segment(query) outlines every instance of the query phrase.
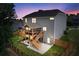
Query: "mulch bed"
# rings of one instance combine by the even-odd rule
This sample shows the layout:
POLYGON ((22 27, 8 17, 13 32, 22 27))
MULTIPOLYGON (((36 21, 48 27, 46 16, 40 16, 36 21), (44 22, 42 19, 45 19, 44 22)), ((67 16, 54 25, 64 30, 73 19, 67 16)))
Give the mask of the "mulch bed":
POLYGON ((69 54, 72 53, 73 49, 73 47, 74 45, 70 42, 66 42, 58 39, 55 40, 55 45, 59 46, 63 48, 64 48, 64 52, 60 55, 65 56, 71 55, 69 54))

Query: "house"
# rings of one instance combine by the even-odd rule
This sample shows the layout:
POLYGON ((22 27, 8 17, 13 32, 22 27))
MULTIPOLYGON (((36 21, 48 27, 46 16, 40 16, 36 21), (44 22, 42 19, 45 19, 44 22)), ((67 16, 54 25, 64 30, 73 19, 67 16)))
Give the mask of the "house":
POLYGON ((79 14, 75 15, 73 15, 72 20, 72 26, 75 27, 79 27, 79 14))
POLYGON ((12 27, 11 27, 13 32, 15 32, 17 30, 19 30, 17 29, 23 27, 24 24, 22 20, 13 19, 12 22, 13 22, 12 27))
POLYGON ((57 9, 53 10, 40 10, 36 12, 34 12, 23 17, 24 21, 25 19, 25 24, 26 24, 33 28, 40 28, 44 31, 44 35, 43 42, 47 43, 51 43, 52 41, 53 40, 58 39, 62 36, 64 31, 66 28, 66 18, 67 18, 65 14, 66 13, 64 13, 57 9))
POLYGON ((25 26, 26 28, 26 30, 30 30, 29 34, 31 31, 32 33, 33 34, 31 38, 33 39, 29 40, 31 41, 33 45, 37 48, 40 48, 41 46, 40 42, 44 43, 45 44, 52 45, 53 43, 52 42, 56 40, 54 39, 59 39, 63 34, 66 28, 66 18, 67 18, 65 13, 64 13, 61 11, 57 9, 52 9, 54 10, 40 10, 27 15, 23 17, 25 25, 27 25, 30 27, 28 29, 27 26, 25 26), (34 37, 34 39, 32 38, 34 37))
POLYGON ((79 26, 79 14, 75 15, 76 14, 71 14, 69 16, 68 14, 68 19, 67 23, 68 21, 68 26, 70 26, 74 28, 78 28, 79 26))

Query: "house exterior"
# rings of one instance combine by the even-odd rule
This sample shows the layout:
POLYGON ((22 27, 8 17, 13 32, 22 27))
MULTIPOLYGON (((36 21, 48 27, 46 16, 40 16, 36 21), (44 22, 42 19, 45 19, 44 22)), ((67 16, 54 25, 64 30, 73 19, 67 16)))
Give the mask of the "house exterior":
POLYGON ((42 41, 44 43, 49 43, 47 44, 53 43, 51 42, 56 40, 54 39, 59 39, 63 34, 66 28, 66 18, 67 18, 65 13, 64 13, 61 11, 57 9, 53 9, 55 10, 40 10, 27 15, 23 17, 25 25, 27 25, 31 28, 41 28, 41 29, 44 33, 44 35, 42 41))
POLYGON ((13 22, 12 27, 11 27, 13 32, 17 31, 18 29, 24 26, 24 22, 21 20, 17 20, 16 19, 12 20, 13 22))
POLYGON ((72 18, 72 26, 77 28, 78 26, 79 28, 79 14, 75 15, 73 15, 72 18))

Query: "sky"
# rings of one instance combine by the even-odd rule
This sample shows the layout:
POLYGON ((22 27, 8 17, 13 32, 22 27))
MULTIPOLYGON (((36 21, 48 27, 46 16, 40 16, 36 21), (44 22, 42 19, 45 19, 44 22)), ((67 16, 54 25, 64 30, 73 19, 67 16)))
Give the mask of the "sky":
POLYGON ((15 10, 18 17, 17 18, 19 19, 26 15, 39 10, 45 10, 58 9, 62 11, 67 14, 74 14, 79 13, 79 3, 16 3, 15 6, 15 10))

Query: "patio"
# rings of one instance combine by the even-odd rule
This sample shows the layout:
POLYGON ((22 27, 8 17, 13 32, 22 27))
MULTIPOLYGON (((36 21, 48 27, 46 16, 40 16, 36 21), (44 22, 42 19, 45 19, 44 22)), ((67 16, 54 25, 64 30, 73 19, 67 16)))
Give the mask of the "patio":
POLYGON ((43 54, 49 50, 53 45, 49 45, 44 43, 41 43, 41 48, 39 49, 37 49, 32 46, 27 46, 27 48, 29 48, 36 52, 41 53, 39 54, 43 54))

